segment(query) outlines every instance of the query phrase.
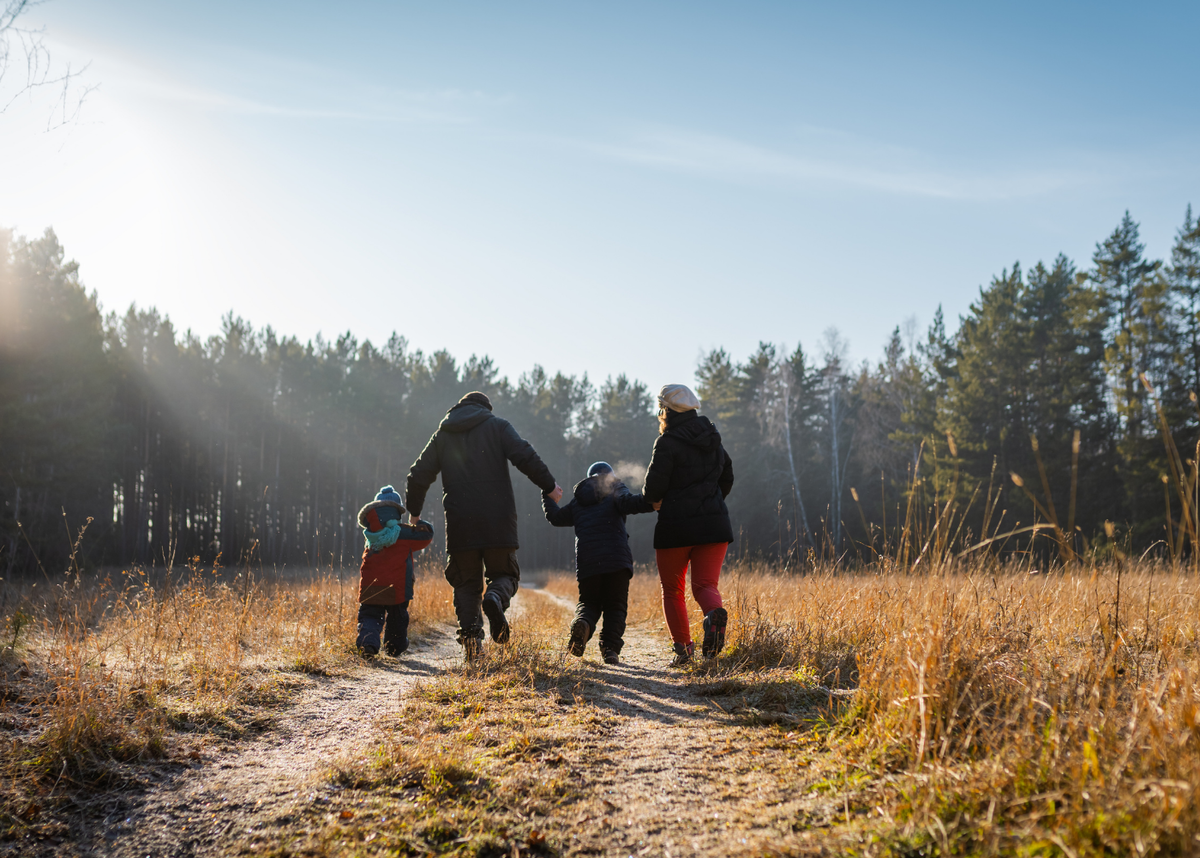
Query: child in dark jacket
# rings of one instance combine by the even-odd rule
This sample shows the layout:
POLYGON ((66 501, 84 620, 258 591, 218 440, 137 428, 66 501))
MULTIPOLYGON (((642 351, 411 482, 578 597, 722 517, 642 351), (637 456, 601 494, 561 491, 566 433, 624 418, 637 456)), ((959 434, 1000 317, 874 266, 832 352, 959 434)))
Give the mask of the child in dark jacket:
POLYGON ((413 554, 429 545, 433 536, 432 526, 423 520, 414 525, 402 525, 401 520, 405 510, 397 493, 391 485, 382 488, 374 501, 364 506, 358 514, 358 521, 363 530, 366 542, 360 569, 360 582, 357 647, 364 656, 370 658, 377 654, 384 642, 388 656, 397 656, 408 649, 409 605, 413 597, 415 577, 413 554))
POLYGON ((574 497, 568 505, 561 508, 547 496, 542 496, 546 519, 554 526, 574 526, 579 599, 567 647, 574 656, 581 656, 599 621, 603 616, 603 627, 600 633, 600 650, 605 663, 618 665, 627 615, 629 582, 632 575, 632 555, 625 523, 627 515, 652 511, 652 506, 639 494, 633 494, 617 477, 606 462, 597 462, 588 469, 587 478, 574 487, 574 497))

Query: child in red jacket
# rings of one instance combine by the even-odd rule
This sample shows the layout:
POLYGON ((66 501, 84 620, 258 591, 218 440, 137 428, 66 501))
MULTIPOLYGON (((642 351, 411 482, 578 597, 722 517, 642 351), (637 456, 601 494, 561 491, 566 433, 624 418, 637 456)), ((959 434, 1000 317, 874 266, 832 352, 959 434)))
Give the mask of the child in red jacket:
POLYGON ((358 514, 358 521, 363 530, 366 541, 360 569, 360 582, 357 647, 366 658, 374 657, 381 649, 381 635, 387 655, 398 656, 408 649, 409 605, 413 597, 415 577, 413 554, 427 547, 433 539, 433 528, 428 522, 420 521, 415 525, 405 525, 400 522, 405 510, 396 491, 390 485, 382 488, 374 501, 364 506, 358 514))

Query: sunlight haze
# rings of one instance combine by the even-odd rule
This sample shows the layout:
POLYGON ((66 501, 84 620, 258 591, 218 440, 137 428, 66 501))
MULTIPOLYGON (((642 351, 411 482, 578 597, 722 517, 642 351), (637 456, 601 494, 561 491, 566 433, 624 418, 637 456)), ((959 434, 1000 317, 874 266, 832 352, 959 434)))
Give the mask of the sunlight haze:
POLYGON ((1153 257, 1165 255, 1188 203, 1200 203, 1200 127, 1194 71, 1197 6, 1181 3, 1139 7, 1087 4, 1012 4, 975 11, 951 3, 901 10, 889 4, 608 4, 604 8, 550 4, 169 4, 54 0, 31 10, 57 61, 84 65, 90 92, 76 121, 47 133, 45 94, 19 99, 1 117, 0 223, 30 237, 52 226, 107 310, 156 305, 182 329, 215 334, 226 311, 303 339, 349 331, 380 344, 394 329, 419 349, 490 355, 511 378, 538 364, 599 379, 623 372, 651 384, 690 379, 700 352, 721 345, 740 358, 762 340, 816 349, 823 330, 838 327, 855 361, 877 358, 891 329, 914 317, 921 332, 941 303, 950 325, 1001 268, 1066 254, 1085 269, 1095 245, 1130 210, 1153 257))

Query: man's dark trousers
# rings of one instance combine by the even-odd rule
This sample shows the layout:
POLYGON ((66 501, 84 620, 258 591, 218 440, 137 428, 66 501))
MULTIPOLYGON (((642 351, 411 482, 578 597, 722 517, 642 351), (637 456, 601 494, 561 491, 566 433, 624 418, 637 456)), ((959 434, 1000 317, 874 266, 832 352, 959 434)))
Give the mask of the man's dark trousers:
POLYGON ((459 642, 472 638, 482 641, 484 634, 483 626, 482 603, 483 597, 493 595, 499 599, 502 610, 507 611, 518 589, 520 572, 515 550, 510 548, 486 548, 454 552, 449 556, 445 577, 454 589, 454 604, 459 626, 459 642))
POLYGON ((586 620, 594 633, 603 615, 603 627, 600 633, 600 648, 602 652, 610 651, 619 654, 623 646, 623 634, 626 627, 630 573, 627 569, 613 572, 589 576, 578 581, 579 599, 575 616, 586 620))

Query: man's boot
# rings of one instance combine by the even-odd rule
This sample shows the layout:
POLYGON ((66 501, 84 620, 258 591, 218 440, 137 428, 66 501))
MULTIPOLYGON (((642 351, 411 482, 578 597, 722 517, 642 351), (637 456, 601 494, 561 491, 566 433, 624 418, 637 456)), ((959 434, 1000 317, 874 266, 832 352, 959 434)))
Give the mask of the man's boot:
POLYGON ((570 629, 570 635, 568 643, 568 650, 572 656, 582 657, 585 651, 586 645, 592 634, 592 628, 585 618, 580 617, 575 619, 570 629))
POLYGON ((482 599, 482 609, 488 620, 491 637, 493 641, 503 644, 509 641, 511 631, 505 616, 499 595, 493 593, 489 593, 482 599))
POLYGON ((482 659, 483 655, 483 641, 479 638, 470 636, 462 639, 463 653, 464 661, 468 663, 473 663, 482 659))

